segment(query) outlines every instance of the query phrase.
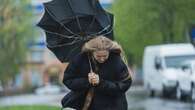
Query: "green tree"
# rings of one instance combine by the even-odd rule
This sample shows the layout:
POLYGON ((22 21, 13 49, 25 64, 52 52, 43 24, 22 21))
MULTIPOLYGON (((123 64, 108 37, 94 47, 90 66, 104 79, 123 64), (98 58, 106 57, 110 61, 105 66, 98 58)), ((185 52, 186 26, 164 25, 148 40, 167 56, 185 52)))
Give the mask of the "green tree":
POLYGON ((13 78, 14 75, 19 72, 20 67, 22 63, 26 60, 27 45, 28 39, 32 39, 33 30, 32 20, 32 13, 30 9, 30 1, 28 0, 1 0, 0 3, 0 66, 0 80, 6 81, 8 79, 13 78))
POLYGON ((145 46, 153 44, 172 43, 183 42, 187 42, 188 40, 188 36, 186 36, 187 29, 195 22, 195 13, 194 15, 195 7, 195 0, 115 0, 112 10, 115 16, 115 34, 116 38, 122 45, 128 57, 129 61, 134 63, 140 66, 142 63, 142 59, 144 48, 145 46))

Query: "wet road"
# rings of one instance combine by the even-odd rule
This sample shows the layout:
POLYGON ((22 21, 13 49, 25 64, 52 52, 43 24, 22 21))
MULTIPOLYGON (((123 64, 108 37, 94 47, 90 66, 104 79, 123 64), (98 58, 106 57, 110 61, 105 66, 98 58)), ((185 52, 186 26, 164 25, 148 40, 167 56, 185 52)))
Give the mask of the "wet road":
MULTIPOLYGON (((129 110, 195 110, 195 103, 193 104, 190 102, 178 101, 174 99, 166 99, 161 97, 157 97, 151 98, 147 96, 143 88, 141 87, 137 87, 137 86, 135 87, 131 87, 131 89, 127 92, 127 96, 129 108, 129 110)), ((20 105, 45 105, 60 106, 60 100, 64 95, 65 94, 51 95, 37 95, 31 94, 29 95, 14 96, 8 97, 0 98, 0 106, 20 105)))
POLYGON ((195 103, 193 104, 192 102, 188 101, 179 101, 175 99, 161 98, 163 97, 157 96, 153 98, 150 97, 149 98, 143 88, 139 87, 132 87, 130 91, 127 93, 128 97, 129 110, 195 110, 195 103))

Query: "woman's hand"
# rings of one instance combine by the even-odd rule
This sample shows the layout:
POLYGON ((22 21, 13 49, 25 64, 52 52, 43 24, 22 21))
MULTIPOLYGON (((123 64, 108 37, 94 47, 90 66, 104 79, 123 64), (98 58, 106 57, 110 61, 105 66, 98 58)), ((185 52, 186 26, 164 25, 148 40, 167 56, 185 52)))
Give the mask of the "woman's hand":
POLYGON ((98 85, 100 81, 99 80, 99 75, 95 73, 91 72, 93 73, 89 73, 88 76, 89 83, 93 85, 94 86, 98 85))

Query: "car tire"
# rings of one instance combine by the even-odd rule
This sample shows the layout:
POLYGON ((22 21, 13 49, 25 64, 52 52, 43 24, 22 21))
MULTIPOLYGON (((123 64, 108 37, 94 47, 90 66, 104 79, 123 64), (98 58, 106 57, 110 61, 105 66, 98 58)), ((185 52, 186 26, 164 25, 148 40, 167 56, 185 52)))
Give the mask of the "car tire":
POLYGON ((155 90, 150 90, 150 97, 154 97, 155 95, 155 90))
POLYGON ((187 94, 186 96, 178 85, 176 88, 176 99, 179 100, 186 100, 187 98, 187 94))
POLYGON ((181 100, 182 98, 182 92, 179 86, 177 86, 176 89, 176 98, 177 100, 181 100))
POLYGON ((162 94, 163 98, 164 96, 165 98, 170 96, 169 92, 167 90, 165 85, 163 85, 162 94))
POLYGON ((191 93, 190 97, 192 102, 195 102, 195 86, 191 86, 191 93))
POLYGON ((154 97, 155 95, 155 90, 152 89, 149 83, 148 86, 148 93, 149 97, 154 97))

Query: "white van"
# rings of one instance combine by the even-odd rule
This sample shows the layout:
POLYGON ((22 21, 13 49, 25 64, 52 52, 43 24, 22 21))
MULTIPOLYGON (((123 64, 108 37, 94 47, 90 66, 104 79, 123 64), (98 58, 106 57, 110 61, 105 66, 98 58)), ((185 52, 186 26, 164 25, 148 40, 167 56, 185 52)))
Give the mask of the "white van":
POLYGON ((143 64, 143 70, 144 86, 150 93, 151 96, 154 96, 157 91, 162 93, 164 96, 171 95, 177 95, 175 94, 176 92, 178 83, 178 79, 180 72, 177 72, 181 70, 180 69, 182 62, 194 59, 195 57, 195 50, 193 46, 194 45, 183 43, 179 44, 169 44, 159 45, 147 46, 144 51, 143 64))
POLYGON ((186 97, 186 96, 190 96, 190 97, 194 102, 195 100, 195 57, 194 59, 190 61, 184 62, 183 63, 181 67, 181 69, 182 73, 180 75, 182 76, 180 77, 178 82, 179 82, 177 90, 177 97, 178 99, 182 99, 186 97))

